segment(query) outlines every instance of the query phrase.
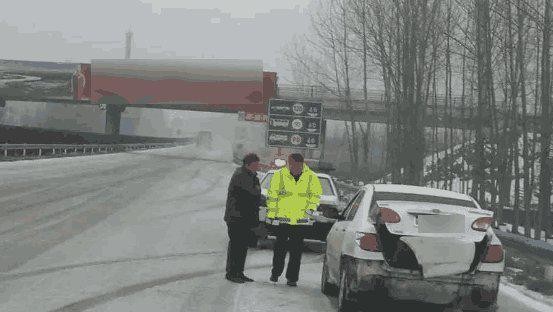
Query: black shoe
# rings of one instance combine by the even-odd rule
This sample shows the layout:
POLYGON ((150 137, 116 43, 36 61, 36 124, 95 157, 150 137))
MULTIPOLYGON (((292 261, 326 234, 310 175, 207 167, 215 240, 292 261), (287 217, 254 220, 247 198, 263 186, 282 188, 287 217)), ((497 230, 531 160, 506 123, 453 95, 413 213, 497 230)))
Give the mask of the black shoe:
POLYGON ((242 278, 238 276, 234 276, 226 275, 225 278, 230 281, 236 283, 245 283, 245 282, 242 278))
POLYGON ((254 280, 248 277, 243 274, 241 274, 240 277, 243 281, 248 282, 254 282, 254 280))
POLYGON ((278 282, 278 276, 271 275, 270 280, 270 281, 275 283, 278 282))
POLYGON ((297 286, 297 282, 293 281, 287 281, 287 285, 292 287, 296 287, 297 286))

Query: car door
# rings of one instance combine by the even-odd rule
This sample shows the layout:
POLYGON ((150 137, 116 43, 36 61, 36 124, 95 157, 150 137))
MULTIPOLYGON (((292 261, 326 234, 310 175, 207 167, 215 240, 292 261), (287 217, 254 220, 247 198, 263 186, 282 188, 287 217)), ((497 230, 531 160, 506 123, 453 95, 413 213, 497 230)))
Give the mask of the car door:
POLYGON ((363 197, 364 191, 359 191, 352 199, 346 208, 340 216, 339 220, 334 225, 331 229, 327 237, 327 262, 330 275, 333 280, 336 280, 339 275, 339 269, 342 252, 342 249, 344 236, 359 207, 360 202, 363 197))

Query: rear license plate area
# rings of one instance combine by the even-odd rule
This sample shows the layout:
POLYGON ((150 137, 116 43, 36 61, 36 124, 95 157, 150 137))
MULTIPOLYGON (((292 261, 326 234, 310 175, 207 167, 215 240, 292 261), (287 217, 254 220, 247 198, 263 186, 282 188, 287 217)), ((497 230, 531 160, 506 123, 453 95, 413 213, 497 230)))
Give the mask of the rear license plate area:
POLYGON ((458 214, 451 214, 449 215, 419 215, 416 220, 418 227, 419 233, 465 233, 465 216, 458 214))

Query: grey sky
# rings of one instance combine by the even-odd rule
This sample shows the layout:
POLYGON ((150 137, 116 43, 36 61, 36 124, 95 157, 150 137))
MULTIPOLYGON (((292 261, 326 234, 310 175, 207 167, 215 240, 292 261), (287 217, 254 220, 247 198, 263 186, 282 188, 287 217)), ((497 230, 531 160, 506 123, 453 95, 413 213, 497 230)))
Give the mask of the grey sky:
POLYGON ((0 37, 1 41, 0 59, 15 59, 86 62, 94 58, 122 58, 123 54, 124 32, 130 28, 134 33, 134 43, 132 56, 136 58, 196 58, 203 57, 228 58, 247 58, 262 59, 266 69, 278 71, 282 79, 288 77, 281 58, 282 47, 295 35, 305 33, 309 26, 309 18, 306 9, 311 0, 206 0, 200 1, 180 0, 1 0, 0 5, 0 37))
POLYGON ((142 2, 151 3, 155 11, 159 11, 163 7, 179 7, 193 9, 207 9, 218 8, 223 11, 230 13, 234 17, 253 17, 255 13, 268 12, 272 9, 291 9, 298 5, 301 9, 307 7, 311 0, 142 0, 142 2))

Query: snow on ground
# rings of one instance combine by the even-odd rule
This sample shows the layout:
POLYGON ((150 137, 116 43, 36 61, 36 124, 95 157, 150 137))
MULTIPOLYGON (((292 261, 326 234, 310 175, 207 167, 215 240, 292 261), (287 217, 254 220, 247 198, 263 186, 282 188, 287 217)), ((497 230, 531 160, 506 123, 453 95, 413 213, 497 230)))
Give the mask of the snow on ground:
POLYGON ((171 284, 160 285, 132 295, 128 297, 120 298, 90 310, 99 312, 108 311, 180 311, 256 311, 263 312, 276 310, 293 312, 314 311, 330 311, 335 309, 332 304, 331 299, 323 295, 319 290, 320 269, 321 263, 307 263, 310 259, 304 260, 299 283, 296 290, 286 286, 283 278, 275 284, 268 281, 270 265, 269 260, 272 255, 271 251, 255 251, 250 253, 247 266, 258 268, 245 270, 248 275, 257 282, 237 285, 223 280, 223 273, 215 273, 195 278, 179 280, 171 284))
MULTIPOLYGON (((0 171, 8 173, 11 179, 18 179, 17 172, 26 178, 51 174, 73 174, 103 166, 107 169, 123 166, 141 166, 144 158, 158 162, 167 162, 172 170, 159 181, 95 225, 60 243, 13 270, 0 274, 0 311, 269 311, 273 310, 292 311, 335 311, 335 299, 320 294, 321 254, 305 252, 298 289, 285 286, 283 276, 277 285, 268 282, 272 254, 271 250, 250 250, 245 272, 257 281, 252 284, 237 285, 224 280, 227 238, 226 227, 222 219, 228 182, 235 167, 227 160, 231 148, 220 151, 200 150, 193 145, 175 148, 73 158, 51 159, 0 164, 0 171), (190 160, 195 156, 202 160, 190 160)), ((500 312, 526 311, 552 311, 542 309, 544 305, 534 302, 540 298, 522 297, 520 290, 501 287, 500 312)), ((218 149, 225 145, 225 140, 215 137, 213 143, 218 149)))
POLYGON ((531 291, 527 289, 523 286, 512 284, 504 280, 503 279, 500 288, 500 292, 504 294, 513 298, 522 303, 527 307, 533 309, 537 311, 549 312, 553 311, 553 297, 549 296, 545 296, 541 294, 531 291))
MULTIPOLYGON (((510 233, 512 233, 512 224, 505 224, 503 225, 499 225, 499 229, 502 231, 510 233)), ((523 226, 519 226, 518 229, 518 234, 523 235, 524 235, 525 228, 523 226)), ((532 228, 531 231, 531 237, 535 237, 535 229, 532 228)), ((548 238, 547 243, 552 244, 553 244, 553 239, 549 239, 548 238)), ((542 238, 545 237, 545 231, 541 231, 541 236, 542 238)), ((547 241, 543 241, 544 243, 547 241)))
POLYGON ((0 77, 0 87, 5 87, 8 83, 17 82, 26 82, 37 81, 42 79, 41 77, 31 76, 17 75, 13 75, 13 77, 11 78, 7 78, 5 79, 0 77))
MULTIPOLYGON (((226 246, 226 231, 222 218, 228 180, 234 168, 228 163, 193 161, 166 176, 164 180, 102 222, 73 238, 60 244, 15 270, 0 276, 0 280, 8 279, 2 286, 2 311, 30 311, 39 306, 46 310, 50 310, 81 298, 101 294, 108 290, 176 274, 224 267, 222 260, 226 246)), ((180 153, 192 153, 188 147, 143 152, 155 155, 181 157, 180 153)), ((220 155, 208 153, 202 157, 207 158, 220 155)))

